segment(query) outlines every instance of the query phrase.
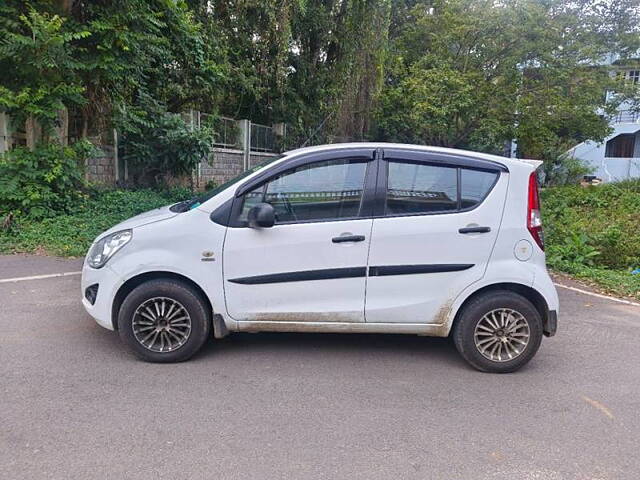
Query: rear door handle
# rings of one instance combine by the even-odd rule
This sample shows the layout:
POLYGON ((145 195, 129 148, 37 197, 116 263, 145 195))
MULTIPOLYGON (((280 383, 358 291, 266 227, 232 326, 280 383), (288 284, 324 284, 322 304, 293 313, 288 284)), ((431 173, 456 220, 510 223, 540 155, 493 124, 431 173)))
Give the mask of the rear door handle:
POLYGON ((356 242, 360 242, 365 240, 365 236, 361 235, 342 235, 344 236, 339 236, 332 238, 332 242, 335 243, 356 242))
POLYGON ((479 233, 489 233, 491 230, 491 228, 486 226, 477 226, 473 227, 464 227, 459 229, 458 231, 460 234, 479 233))

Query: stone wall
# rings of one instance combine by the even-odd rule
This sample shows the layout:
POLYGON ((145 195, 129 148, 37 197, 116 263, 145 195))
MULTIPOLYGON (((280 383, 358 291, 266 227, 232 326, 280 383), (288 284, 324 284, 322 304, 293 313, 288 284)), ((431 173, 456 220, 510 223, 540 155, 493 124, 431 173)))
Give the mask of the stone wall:
POLYGON ((265 162, 280 155, 275 153, 259 152, 251 152, 250 156, 249 163, 250 168, 265 162))
POLYGON ((240 174, 243 170, 243 153, 241 150, 217 148, 214 148, 209 156, 208 161, 201 163, 199 170, 198 187, 203 188, 207 183, 214 182, 217 186, 240 174))
MULTIPOLYGON (((219 186, 243 172, 243 154, 242 150, 218 148, 214 148, 209 157, 208 162, 204 162, 200 165, 199 172, 199 177, 196 183, 199 188, 204 188, 208 183, 213 182, 219 186)), ((277 155, 272 153, 255 152, 251 152, 249 159, 249 168, 257 165, 277 155)))
MULTIPOLYGON (((220 148, 214 148, 211 153, 207 162, 203 162, 194 174, 194 186, 200 190, 205 189, 208 183, 213 182, 217 185, 223 184, 243 172, 243 154, 242 150, 220 148)), ((102 145, 98 155, 87 160, 86 167, 86 176, 88 181, 107 185, 115 185, 117 181, 116 160, 114 154, 114 147, 102 145)), ((273 153, 259 152, 250 152, 249 163, 250 168, 278 155, 273 153)), ((189 182, 182 179, 177 179, 176 184, 185 184, 189 182)), ((123 172, 119 172, 121 178, 118 180, 124 181, 123 172)))
POLYGON ((116 173, 114 148, 111 146, 105 146, 101 146, 97 155, 88 159, 87 158, 85 171, 87 180, 93 183, 98 183, 108 185, 115 185, 116 181, 116 173))

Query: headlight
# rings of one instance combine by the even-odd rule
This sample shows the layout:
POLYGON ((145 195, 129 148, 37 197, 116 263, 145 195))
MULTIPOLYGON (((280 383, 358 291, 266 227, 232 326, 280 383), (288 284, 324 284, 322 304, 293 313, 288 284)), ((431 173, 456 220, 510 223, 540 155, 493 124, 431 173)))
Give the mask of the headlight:
POLYGON ((87 261, 90 266, 97 269, 103 267, 110 258, 119 250, 131 240, 132 236, 132 230, 123 230, 106 236, 94 243, 87 256, 87 261))

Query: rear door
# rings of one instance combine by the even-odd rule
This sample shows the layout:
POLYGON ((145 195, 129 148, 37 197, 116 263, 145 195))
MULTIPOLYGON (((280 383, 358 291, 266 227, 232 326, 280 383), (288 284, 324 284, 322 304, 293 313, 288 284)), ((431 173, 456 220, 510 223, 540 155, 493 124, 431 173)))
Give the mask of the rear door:
POLYGON ((365 312, 367 322, 399 323, 441 323, 452 302, 463 289, 482 278, 500 227, 508 183, 508 173, 506 167, 493 162, 455 155, 397 149, 386 149, 379 165, 375 213, 371 238, 365 312))
POLYGON ((233 204, 230 224, 226 235, 223 258, 225 295, 229 316, 240 321, 301 322, 364 322, 364 303, 367 259, 372 222, 371 212, 376 172, 374 157, 375 150, 370 148, 335 151, 311 155, 279 167, 267 177, 240 190, 233 204), (260 202, 270 203, 276 211, 276 224, 270 228, 249 228, 246 221, 248 209, 260 202))

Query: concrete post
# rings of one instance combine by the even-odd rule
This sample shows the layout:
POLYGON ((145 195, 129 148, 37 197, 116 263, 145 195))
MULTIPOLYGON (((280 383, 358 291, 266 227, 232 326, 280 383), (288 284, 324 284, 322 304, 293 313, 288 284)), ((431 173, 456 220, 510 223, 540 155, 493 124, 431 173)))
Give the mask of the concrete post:
POLYGON ((4 153, 4 152, 8 151, 9 147, 8 126, 9 118, 7 114, 3 112, 0 112, 0 154, 4 153))
POLYGON ((57 115, 58 125, 54 129, 55 136, 57 137, 61 145, 65 146, 68 145, 68 126, 69 120, 68 109, 64 108, 59 110, 57 115))
POLYGON ((42 130, 40 125, 34 117, 31 115, 26 118, 25 127, 26 145, 29 150, 34 150, 37 143, 41 140, 42 130))
POLYGON ((119 167, 118 144, 118 137, 117 130, 113 128, 113 147, 114 151, 113 155, 114 169, 114 184, 116 184, 120 181, 119 174, 119 167))
POLYGON ((251 144, 251 124, 250 120, 243 119, 238 121, 240 130, 242 151, 243 153, 243 170, 245 171, 249 169, 250 154, 251 144))

